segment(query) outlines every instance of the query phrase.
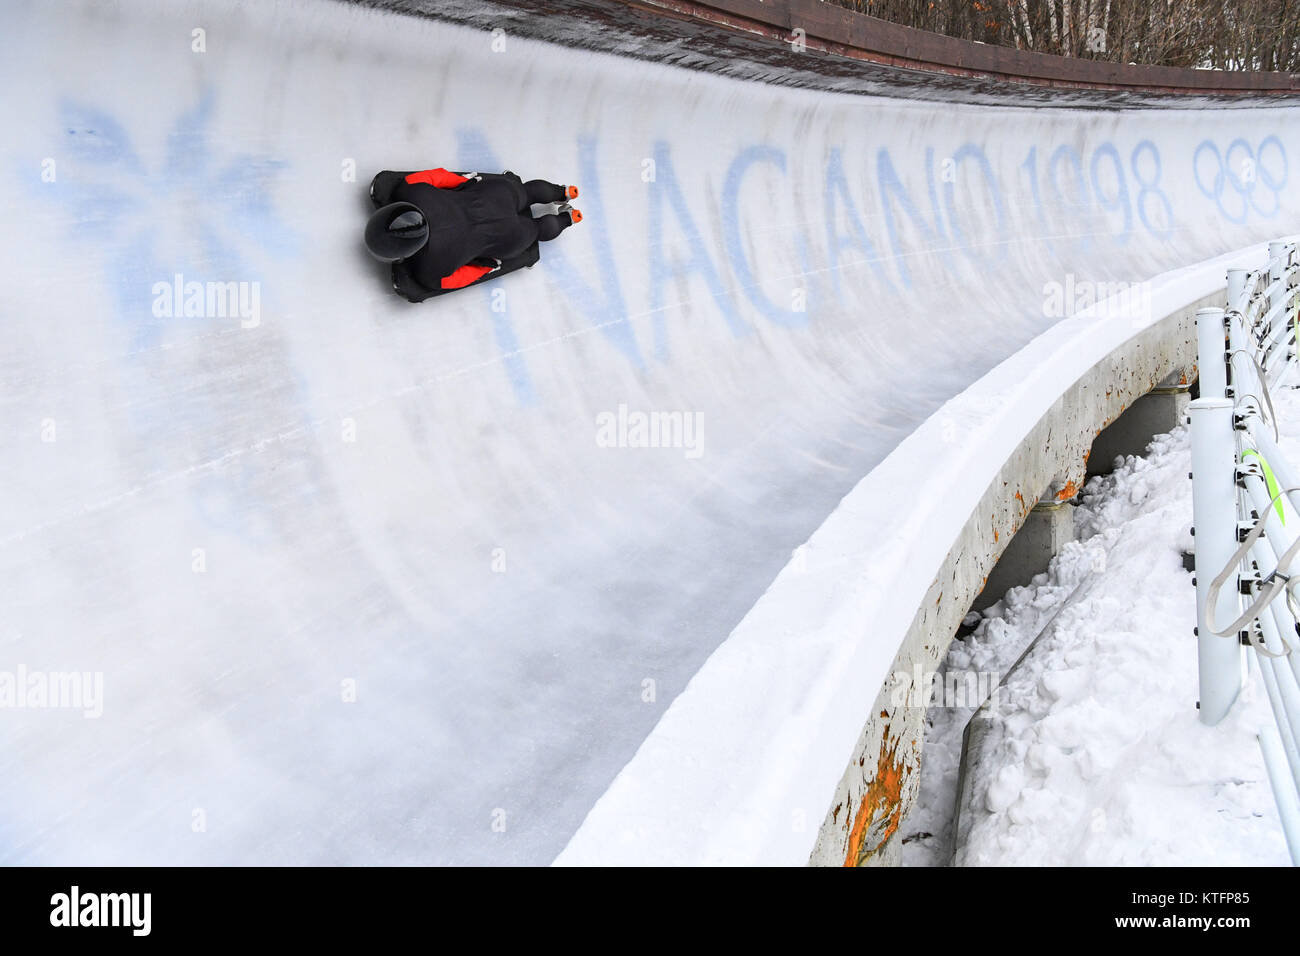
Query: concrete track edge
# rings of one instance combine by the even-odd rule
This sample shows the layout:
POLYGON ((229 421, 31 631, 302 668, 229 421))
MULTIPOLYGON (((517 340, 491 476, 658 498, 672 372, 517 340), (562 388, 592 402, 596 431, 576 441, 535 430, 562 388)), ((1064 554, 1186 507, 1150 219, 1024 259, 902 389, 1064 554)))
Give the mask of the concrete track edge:
POLYGON ((1039 498, 1049 490, 1062 501, 1072 497, 1083 483, 1090 449, 1095 437, 1138 399, 1163 382, 1190 383, 1196 376, 1195 312, 1200 308, 1223 304, 1226 288, 1196 300, 1154 323, 1104 359, 1066 389, 1021 442, 986 489, 959 532, 902 641, 890 673, 895 676, 878 690, 872 718, 864 727, 823 822, 809 862, 814 865, 897 865, 901 854, 900 825, 917 795, 926 707, 898 705, 897 675, 933 672, 944 657, 959 624, 999 558, 1039 498))

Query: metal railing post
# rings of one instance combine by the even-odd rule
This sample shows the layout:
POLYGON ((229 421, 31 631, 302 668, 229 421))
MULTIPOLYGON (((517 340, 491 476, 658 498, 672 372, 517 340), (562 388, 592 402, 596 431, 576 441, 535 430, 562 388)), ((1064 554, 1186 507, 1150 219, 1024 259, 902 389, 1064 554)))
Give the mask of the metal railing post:
POLYGON ((1202 308, 1196 312, 1196 323, 1198 343, 1198 363, 1200 382, 1200 397, 1205 398, 1223 398, 1226 390, 1225 311, 1221 308, 1202 308))
POLYGON ((1210 618, 1223 628, 1240 614, 1240 592, 1236 581, 1222 588, 1212 615, 1206 601, 1212 579, 1229 562, 1237 548, 1236 442, 1233 425, 1233 403, 1220 395, 1207 397, 1202 367, 1202 397, 1190 403, 1195 549, 1200 715, 1201 722, 1214 726, 1225 716, 1238 695, 1241 678, 1241 646, 1235 636, 1217 637, 1211 632, 1210 618))
POLYGON ((1245 305, 1245 298, 1244 294, 1248 270, 1234 268, 1227 270, 1226 276, 1227 280, 1227 309, 1232 310, 1244 311, 1245 305))
POLYGON ((1285 291, 1280 282, 1285 272, 1289 259, 1289 248, 1287 243, 1279 241, 1274 241, 1268 243, 1269 271, 1269 283, 1278 285, 1269 296, 1269 309, 1278 307, 1285 300, 1285 291))

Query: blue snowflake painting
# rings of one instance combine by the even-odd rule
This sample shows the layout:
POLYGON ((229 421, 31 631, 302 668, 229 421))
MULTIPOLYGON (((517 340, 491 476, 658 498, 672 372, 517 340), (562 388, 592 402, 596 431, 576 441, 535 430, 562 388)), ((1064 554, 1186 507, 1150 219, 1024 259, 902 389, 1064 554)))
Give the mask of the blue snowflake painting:
POLYGON ((143 159, 123 125, 111 113, 80 102, 63 101, 59 117, 68 155, 77 162, 78 178, 49 193, 68 207, 79 238, 100 246, 105 275, 111 284, 117 315, 132 327, 132 350, 157 345, 171 320, 154 316, 152 286, 179 273, 188 281, 261 281, 252 261, 257 254, 286 255, 294 249, 295 237, 277 218, 272 203, 272 185, 286 165, 280 160, 243 154, 226 155, 210 130, 215 98, 208 90, 193 108, 178 117, 167 136, 165 157, 153 167, 143 159))

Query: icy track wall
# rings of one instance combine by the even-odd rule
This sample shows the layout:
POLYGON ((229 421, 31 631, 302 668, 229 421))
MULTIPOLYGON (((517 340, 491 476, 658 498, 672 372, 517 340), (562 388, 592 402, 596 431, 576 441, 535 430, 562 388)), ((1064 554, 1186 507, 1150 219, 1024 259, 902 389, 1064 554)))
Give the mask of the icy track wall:
MULTIPOLYGON (((0 861, 8 863, 502 863, 552 860, 680 691, 842 497, 933 410, 1058 320, 1044 283, 1131 282, 1287 231, 1295 216, 1296 114, 1286 109, 1079 111, 909 103, 748 83, 314 0, 297 3, 5 3, 0 11, 0 63, 12 94, 0 100, 4 333, 0 357, 0 703, 0 861), (543 250, 542 264, 523 274, 415 307, 396 299, 359 242, 373 170, 435 166, 515 171, 581 185, 584 222, 543 250), (650 448, 649 418, 675 426, 650 448)), ((808 855, 826 807, 807 807, 808 828, 781 852, 808 855)), ((886 673, 860 672, 862 721, 886 673)))

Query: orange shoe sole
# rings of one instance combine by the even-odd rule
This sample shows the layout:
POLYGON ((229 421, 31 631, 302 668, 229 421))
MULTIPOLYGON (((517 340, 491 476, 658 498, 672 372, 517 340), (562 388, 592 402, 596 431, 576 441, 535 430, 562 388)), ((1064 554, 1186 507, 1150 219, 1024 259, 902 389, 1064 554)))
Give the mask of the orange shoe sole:
POLYGON ((575 208, 570 211, 571 222, 575 224, 580 222, 584 219, 581 211, 575 208))
POLYGON ((570 200, 577 198, 579 194, 579 189, 575 186, 571 185, 566 187, 566 197, 570 200))

